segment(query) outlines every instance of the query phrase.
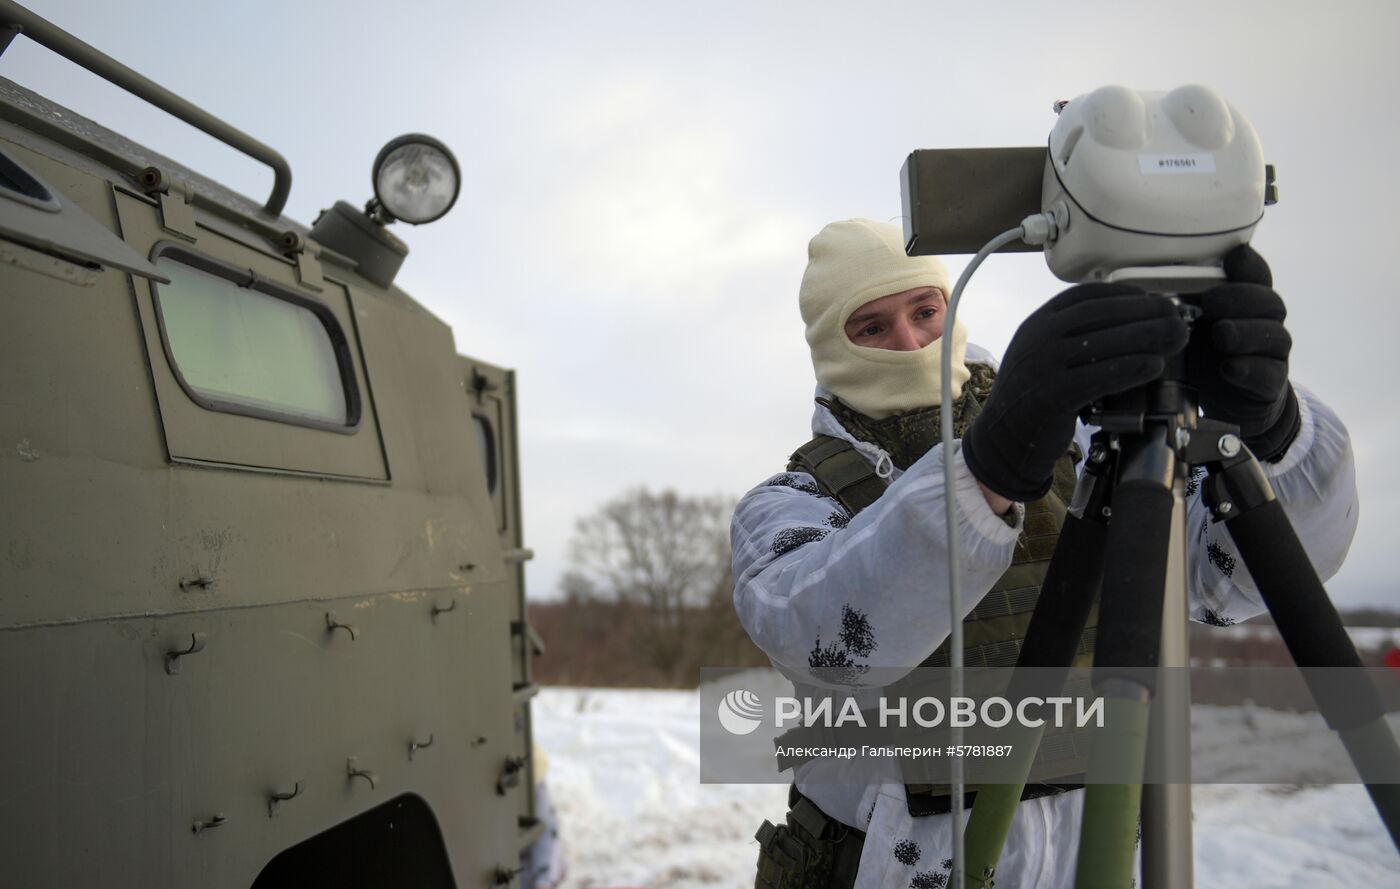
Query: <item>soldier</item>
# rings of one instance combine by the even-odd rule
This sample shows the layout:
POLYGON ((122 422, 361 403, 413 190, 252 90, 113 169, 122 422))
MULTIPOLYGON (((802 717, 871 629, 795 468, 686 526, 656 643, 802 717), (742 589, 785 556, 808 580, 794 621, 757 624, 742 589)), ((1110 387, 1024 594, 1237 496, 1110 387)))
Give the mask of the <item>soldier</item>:
MULTIPOLYGON (((747 493, 736 509, 731 528, 736 609, 748 633, 803 695, 818 696, 835 674, 843 687, 874 683, 872 669, 945 664, 949 631, 944 497, 955 496, 965 598, 969 663, 1013 665, 1089 435, 1077 415, 1094 400, 1149 383, 1188 342, 1188 330, 1169 299, 1121 283, 1072 286, 1031 315, 1017 331, 1000 366, 987 351, 969 343, 963 326, 944 329, 948 276, 937 257, 906 257, 898 227, 857 218, 828 225, 811 241, 799 299, 817 382, 812 441, 798 450, 788 468, 747 493), (939 437, 939 361, 942 348, 952 348, 956 487, 945 491, 939 437)), ((1226 257, 1227 282, 1209 291, 1188 352, 1188 372, 1206 415, 1240 425, 1323 580, 1335 573, 1347 552, 1357 521, 1354 467, 1349 438, 1340 420, 1318 398, 1288 380, 1284 308, 1261 258, 1246 246, 1226 257)), ((762 827, 758 887, 941 887, 951 867, 950 800, 898 784, 816 782, 813 761, 797 768, 787 824, 762 827)), ((997 874, 998 884, 1021 887, 1072 885, 1083 791, 1042 784, 1020 804, 997 874)), ((1231 623, 1263 611, 1260 596, 1224 529, 1211 525, 1193 484, 1189 501, 1189 586, 1192 618, 1209 623, 1231 623)))

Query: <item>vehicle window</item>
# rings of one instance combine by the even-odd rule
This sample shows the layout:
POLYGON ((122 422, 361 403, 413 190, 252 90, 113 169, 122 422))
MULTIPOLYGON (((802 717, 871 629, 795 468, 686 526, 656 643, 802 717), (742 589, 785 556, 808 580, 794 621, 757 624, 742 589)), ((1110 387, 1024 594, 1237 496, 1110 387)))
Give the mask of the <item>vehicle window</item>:
POLYGON ((160 256, 155 264, 172 282, 156 286, 156 305, 172 366, 192 398, 206 408, 308 425, 343 427, 358 424, 359 403, 344 335, 331 313, 301 296, 242 272, 247 286, 241 286, 238 270, 181 251, 179 260, 169 254, 160 256))
POLYGON ((480 415, 474 414, 473 418, 478 437, 479 448, 482 455, 483 467, 488 483, 488 491, 494 495, 496 491, 498 481, 497 458, 494 432, 488 419, 480 415))

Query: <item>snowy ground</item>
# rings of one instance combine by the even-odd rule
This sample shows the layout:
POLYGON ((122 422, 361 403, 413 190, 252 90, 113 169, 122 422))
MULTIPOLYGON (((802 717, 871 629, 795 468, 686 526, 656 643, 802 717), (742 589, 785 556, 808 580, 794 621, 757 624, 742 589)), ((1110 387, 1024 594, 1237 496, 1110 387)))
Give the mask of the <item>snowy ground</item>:
MULTIPOLYGON (((558 806, 572 864, 563 889, 594 887, 644 887, 648 889, 745 889, 752 886, 757 847, 751 836, 764 818, 779 822, 786 808, 786 786, 699 784, 699 698, 697 692, 548 688, 534 702, 536 740, 549 757, 547 780, 558 806)), ((1310 889, 1335 886, 1362 889, 1400 886, 1400 861, 1361 785, 1200 785, 1194 791, 1197 889, 1310 889)), ((1306 734, 1316 721, 1309 717, 1272 713, 1245 720, 1221 718, 1209 708, 1197 708, 1192 727, 1219 739, 1219 747, 1258 753, 1272 737, 1306 734)))

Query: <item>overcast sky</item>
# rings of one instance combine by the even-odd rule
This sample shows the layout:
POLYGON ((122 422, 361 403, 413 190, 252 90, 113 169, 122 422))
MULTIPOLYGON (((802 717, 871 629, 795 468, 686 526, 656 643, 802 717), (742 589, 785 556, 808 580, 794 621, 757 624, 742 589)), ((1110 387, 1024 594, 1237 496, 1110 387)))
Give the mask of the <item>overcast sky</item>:
MULTIPOLYGON (((1338 603, 1398 605, 1395 545, 1400 519, 1400 420, 1393 388, 1397 294, 1392 223, 1397 189, 1400 4, 1389 2, 905 2, 640 2, 384 3, 53 0, 31 4, 41 15, 280 150, 294 169, 289 214, 305 223, 338 198, 361 204, 370 195, 369 168, 380 145, 400 132, 427 131, 451 145, 464 169, 463 197, 445 220, 422 228, 394 227, 413 249, 397 282, 454 329, 458 351, 519 370, 527 544, 539 554, 527 574, 533 596, 548 597, 564 567, 573 520, 635 484, 737 496, 775 471, 808 436, 812 375, 795 299, 808 239, 828 221, 857 216, 893 221, 900 212, 898 168, 913 148, 1041 145, 1054 122, 1051 104, 1111 83, 1151 90, 1202 82, 1250 117, 1278 174, 1283 199, 1264 219, 1253 242, 1271 263, 1295 341, 1292 375, 1333 405, 1350 427, 1358 459, 1362 522, 1346 566, 1329 586, 1338 603)), ((272 178, 262 167, 21 38, 0 59, 0 73, 262 201, 272 178)), ((1000 354, 1023 317, 1062 288, 1036 254, 992 258, 975 277, 962 306, 973 340, 1000 354)))

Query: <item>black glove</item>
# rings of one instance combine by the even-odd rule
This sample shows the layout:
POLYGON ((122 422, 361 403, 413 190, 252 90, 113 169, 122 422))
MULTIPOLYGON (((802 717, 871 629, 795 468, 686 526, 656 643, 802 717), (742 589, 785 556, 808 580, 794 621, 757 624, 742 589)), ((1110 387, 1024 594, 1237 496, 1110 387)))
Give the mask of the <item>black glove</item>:
POLYGON ((1092 283, 1075 286, 1056 296, 1024 321, 1013 338, 988 399, 964 437, 961 450, 972 475, 998 495, 1023 503, 1043 497, 1051 485, 1054 464, 1065 454, 1073 437, 1077 413, 1095 400, 1148 383, 1164 372, 1165 358, 1178 352, 1187 344, 1188 328, 1170 299, 1126 284, 1092 283))
POLYGON ((1278 460, 1296 436, 1301 422, 1297 399, 1288 380, 1288 358, 1292 341, 1283 323, 1287 311, 1281 298, 1271 287, 1272 275, 1263 258, 1247 244, 1233 249, 1223 260, 1228 283, 1218 285, 1191 299, 1203 310, 1193 332, 1187 354, 1187 380, 1197 388, 1205 416, 1238 425, 1245 443, 1259 460, 1278 460))

